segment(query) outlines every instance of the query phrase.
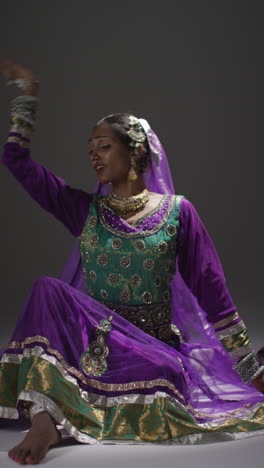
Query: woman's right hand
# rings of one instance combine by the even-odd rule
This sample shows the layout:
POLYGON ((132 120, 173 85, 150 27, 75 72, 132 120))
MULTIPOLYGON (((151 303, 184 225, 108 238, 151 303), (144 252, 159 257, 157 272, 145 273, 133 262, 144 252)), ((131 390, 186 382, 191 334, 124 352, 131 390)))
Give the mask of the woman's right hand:
POLYGON ((39 88, 39 82, 35 74, 30 70, 24 66, 16 63, 10 59, 1 57, 0 60, 0 73, 6 81, 12 80, 16 80, 18 78, 22 78, 30 81, 33 83, 22 90, 23 95, 36 96, 39 88))

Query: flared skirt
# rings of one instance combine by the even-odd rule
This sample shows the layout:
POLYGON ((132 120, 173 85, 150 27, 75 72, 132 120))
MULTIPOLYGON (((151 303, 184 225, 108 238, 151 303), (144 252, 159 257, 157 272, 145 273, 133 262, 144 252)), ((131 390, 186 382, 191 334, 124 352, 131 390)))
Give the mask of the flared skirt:
MULTIPOLYGON (((58 279, 44 276, 35 281, 20 315, 9 344, 2 350, 0 366, 0 418, 18 418, 22 410, 32 417, 38 412, 45 410, 77 440, 83 443, 204 443, 235 439, 264 434, 264 396, 251 384, 244 384, 231 366, 228 372, 222 370, 222 354, 219 349, 196 343, 183 343, 173 346, 160 341, 146 333, 98 301, 58 279), (91 372, 83 365, 82 356, 90 355, 91 347, 98 339, 98 327, 102 320, 108 320, 111 315, 111 330, 103 336, 102 342, 105 350, 103 370, 91 372), (214 363, 219 355, 217 368, 210 366, 213 355, 214 363)), ((92 369, 93 363, 92 357, 89 362, 92 369)))

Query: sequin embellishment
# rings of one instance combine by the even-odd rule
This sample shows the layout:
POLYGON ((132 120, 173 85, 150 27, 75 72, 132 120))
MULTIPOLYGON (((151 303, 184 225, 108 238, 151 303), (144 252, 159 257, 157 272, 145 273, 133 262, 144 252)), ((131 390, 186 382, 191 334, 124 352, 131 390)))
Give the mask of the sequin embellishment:
POLYGON ((146 244, 145 243, 143 240, 139 239, 140 240, 135 241, 134 245, 136 250, 139 252, 145 249, 146 244))
POLYGON ((163 298, 164 302, 168 302, 170 298, 170 294, 169 290, 165 291, 163 294, 163 298))
POLYGON ((121 256, 120 263, 121 266, 126 268, 130 266, 131 264, 131 258, 127 256, 123 256, 122 258, 121 256))
POLYGON ((90 254, 87 250, 84 254, 85 261, 87 264, 90 260, 90 254))
POLYGON ((97 223, 97 217, 95 216, 91 216, 88 220, 87 225, 90 227, 94 227, 97 223))
POLYGON ((108 294, 106 290, 102 289, 101 289, 100 293, 102 298, 105 299, 109 298, 108 297, 108 294))
POLYGON ((135 287, 136 287, 140 286, 142 281, 140 276, 138 274, 134 274, 134 276, 133 274, 130 280, 131 285, 135 287))
POLYGON ((142 295, 142 300, 143 298, 144 303, 149 304, 152 302, 152 295, 149 291, 145 291, 142 295))
POLYGON ((97 277, 96 272, 93 270, 92 269, 89 273, 89 276, 91 280, 95 281, 97 277))
POLYGON ((183 341, 182 336, 179 330, 175 324, 171 324, 171 329, 173 333, 177 335, 180 341, 181 344, 183 341))
POLYGON ((96 328, 96 339, 89 345, 87 349, 82 355, 80 361, 81 366, 86 375, 95 376, 99 376, 105 373, 107 369, 107 363, 105 358, 109 355, 109 349, 106 344, 105 341, 106 336, 108 335, 111 329, 111 322, 113 318, 110 314, 107 321, 104 319, 100 321, 100 323, 96 328))
POLYGON ((176 234, 177 230, 174 224, 169 224, 167 228, 167 234, 170 236, 174 236, 176 234))
POLYGON ((109 275, 108 278, 108 284, 113 285, 117 284, 118 282, 118 275, 113 273, 109 275))
POLYGON ((166 253, 167 249, 168 249, 168 245, 166 241, 160 241, 158 245, 158 250, 162 253, 166 253))
POLYGON ((116 250, 116 249, 120 249, 122 245, 122 243, 121 239, 113 239, 112 244, 112 248, 116 250))
POLYGON ((122 292, 121 290, 120 296, 120 300, 123 302, 128 302, 130 299, 130 295, 128 291, 124 290, 122 292))
POLYGON ((151 259, 146 259, 143 263, 145 269, 148 270, 152 270, 154 266, 154 261, 151 259))
POLYGON ((98 243, 99 239, 98 235, 93 235, 91 238, 90 244, 92 245, 90 246, 94 246, 98 243))
POLYGON ((102 254, 98 255, 97 259, 97 263, 102 266, 103 266, 107 265, 108 261, 108 258, 106 254, 102 254))
POLYGON ((159 276, 155 276, 154 281, 154 283, 156 287, 160 287, 161 283, 161 277, 159 276))

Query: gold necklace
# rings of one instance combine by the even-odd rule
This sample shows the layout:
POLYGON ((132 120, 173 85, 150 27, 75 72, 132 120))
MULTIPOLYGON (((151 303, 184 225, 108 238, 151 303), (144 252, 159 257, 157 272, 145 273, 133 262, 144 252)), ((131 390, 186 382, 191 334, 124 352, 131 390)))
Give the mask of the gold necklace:
POLYGON ((149 200, 149 194, 148 189, 144 189, 141 193, 130 197, 121 197, 114 194, 111 194, 105 198, 105 203, 107 207, 113 210, 116 214, 120 216, 127 213, 136 211, 143 208, 149 200))

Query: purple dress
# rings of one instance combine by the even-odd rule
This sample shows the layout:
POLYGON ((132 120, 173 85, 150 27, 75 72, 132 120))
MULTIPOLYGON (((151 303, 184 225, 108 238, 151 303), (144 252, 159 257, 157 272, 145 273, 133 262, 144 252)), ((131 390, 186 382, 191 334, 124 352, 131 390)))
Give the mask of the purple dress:
POLYGON ((105 197, 72 188, 48 169, 31 159, 29 149, 24 147, 26 140, 18 133, 11 133, 4 149, 2 162, 31 196, 43 208, 54 215, 76 238, 76 248, 80 253, 81 269, 70 285, 66 272, 60 279, 43 276, 35 281, 21 313, 9 344, 2 352, 0 366, 0 417, 17 418, 22 410, 29 411, 31 417, 39 411, 45 410, 77 440, 84 443, 124 442, 137 443, 157 442, 170 443, 202 443, 238 439, 264 433, 264 396, 250 383, 243 382, 234 368, 235 363, 252 351, 246 327, 238 313, 226 286, 224 274, 214 246, 193 204, 181 195, 164 195, 158 207, 132 226, 116 216, 104 203, 105 197), (173 286, 177 278, 177 289, 173 286))

